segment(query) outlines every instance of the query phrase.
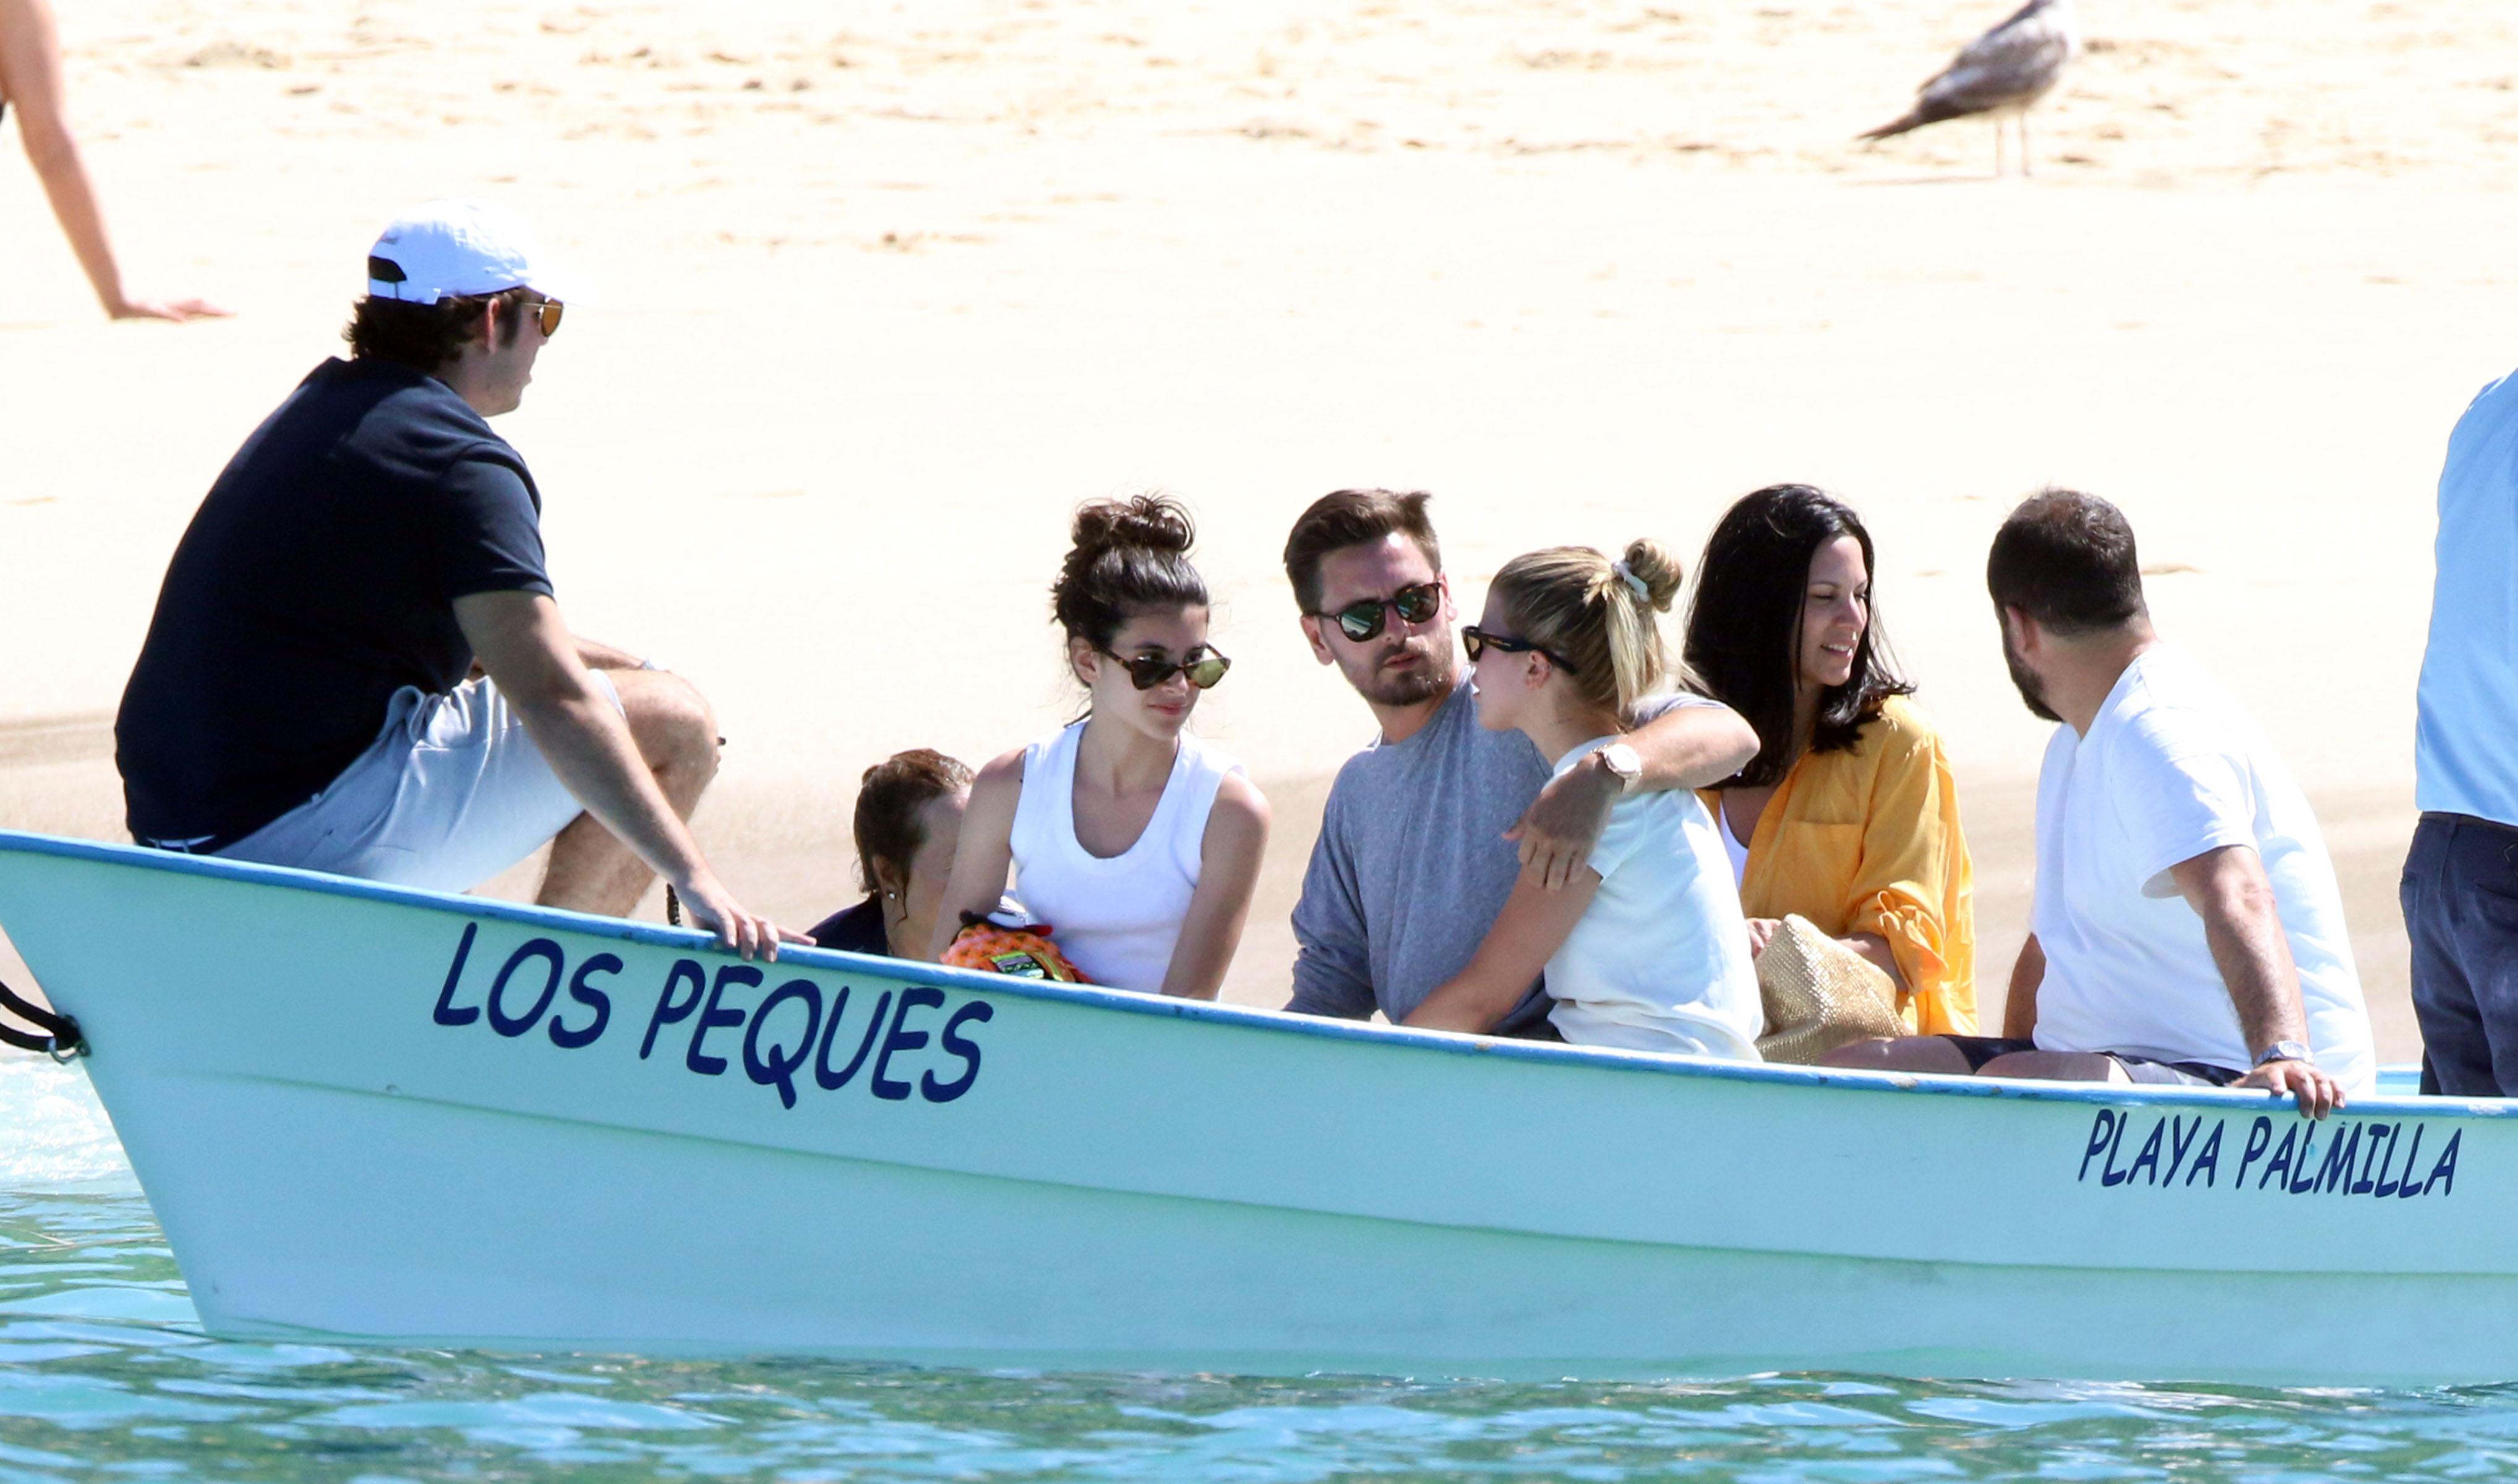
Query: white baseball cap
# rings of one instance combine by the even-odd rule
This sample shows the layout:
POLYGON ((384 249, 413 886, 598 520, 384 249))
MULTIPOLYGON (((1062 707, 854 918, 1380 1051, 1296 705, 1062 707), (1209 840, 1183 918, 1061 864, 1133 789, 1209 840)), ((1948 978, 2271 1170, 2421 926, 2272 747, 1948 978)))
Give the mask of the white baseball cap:
POLYGON ((404 211, 379 236, 368 256, 369 296, 413 304, 434 304, 445 298, 489 294, 523 285, 554 298, 570 298, 554 282, 556 276, 521 218, 497 203, 475 199, 453 198, 429 201, 404 211))

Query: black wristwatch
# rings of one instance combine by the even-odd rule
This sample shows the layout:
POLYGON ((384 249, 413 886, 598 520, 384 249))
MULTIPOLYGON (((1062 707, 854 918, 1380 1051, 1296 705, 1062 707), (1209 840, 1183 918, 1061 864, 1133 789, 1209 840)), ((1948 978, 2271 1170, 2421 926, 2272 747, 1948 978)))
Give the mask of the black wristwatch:
POLYGON ((2313 1053, 2308 1045, 2292 1040, 2279 1040, 2257 1055, 2253 1066, 2260 1067, 2270 1062, 2288 1060, 2314 1065, 2313 1053))

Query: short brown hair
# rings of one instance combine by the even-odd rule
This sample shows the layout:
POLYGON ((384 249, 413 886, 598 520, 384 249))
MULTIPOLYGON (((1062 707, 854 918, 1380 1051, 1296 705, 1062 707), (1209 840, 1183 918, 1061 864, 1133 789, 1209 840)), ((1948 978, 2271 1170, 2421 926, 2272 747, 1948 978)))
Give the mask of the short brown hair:
POLYGON ((1347 547, 1380 540, 1395 532, 1405 533, 1418 545, 1439 574, 1442 565, 1439 544, 1425 508, 1432 496, 1426 491, 1400 492, 1381 488, 1353 488, 1337 490, 1317 500, 1297 520, 1287 539, 1282 558, 1286 574, 1304 614, 1316 614, 1322 601, 1320 568, 1326 554, 1347 547))
POLYGON ((463 346, 476 338, 483 311, 493 300, 500 304, 504 326, 500 344, 511 344, 522 326, 522 310, 536 290, 520 286, 483 295, 453 296, 425 305, 366 296, 355 303, 353 318, 341 332, 355 360, 374 359, 397 362, 430 374, 457 359, 463 346))
POLYGON ((2013 511, 1996 533, 1987 562, 1988 592, 1998 608, 2019 610, 2050 631, 2066 638, 2121 627, 2147 612, 2137 545, 2129 523, 2117 508, 2100 497, 2052 487, 2028 498, 2013 511))
POLYGON ((904 880, 915 856, 927 841, 918 815, 933 800, 970 788, 974 772, 959 760, 925 747, 899 752, 866 769, 854 807, 853 827, 861 883, 869 893, 883 888, 877 863, 890 864, 904 880))

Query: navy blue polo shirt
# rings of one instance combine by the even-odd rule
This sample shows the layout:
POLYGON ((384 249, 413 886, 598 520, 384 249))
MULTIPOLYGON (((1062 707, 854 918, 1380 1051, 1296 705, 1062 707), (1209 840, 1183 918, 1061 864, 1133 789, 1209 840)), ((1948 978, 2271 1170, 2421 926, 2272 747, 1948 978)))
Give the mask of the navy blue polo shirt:
POLYGON ((463 681, 475 657, 454 615, 456 599, 492 590, 550 594, 539 524, 540 496, 520 456, 444 382, 397 362, 333 360, 316 368, 239 448, 202 502, 174 555, 116 721, 117 756, 134 838, 201 852, 224 849, 319 793, 378 738, 391 698, 406 685, 443 694, 463 681))

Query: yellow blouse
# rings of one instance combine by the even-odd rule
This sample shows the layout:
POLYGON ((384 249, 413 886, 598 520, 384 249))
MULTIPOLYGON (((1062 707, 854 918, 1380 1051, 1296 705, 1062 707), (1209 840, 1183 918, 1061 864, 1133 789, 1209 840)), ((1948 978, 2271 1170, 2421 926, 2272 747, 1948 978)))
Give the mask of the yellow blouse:
MULTIPOLYGON (((1833 937, 1868 932, 1884 937, 1909 987, 1899 1008, 1917 1034, 1976 1034, 1972 864, 1962 831, 1952 773, 1931 720, 1904 697, 1891 697, 1877 719, 1861 728, 1854 749, 1805 754, 1797 761, 1760 814, 1749 844, 1740 897, 1747 916, 1775 918, 1797 912, 1833 937)), ((1702 795, 1721 828, 1728 830, 1715 791, 1702 795)))

